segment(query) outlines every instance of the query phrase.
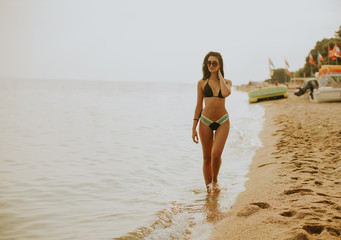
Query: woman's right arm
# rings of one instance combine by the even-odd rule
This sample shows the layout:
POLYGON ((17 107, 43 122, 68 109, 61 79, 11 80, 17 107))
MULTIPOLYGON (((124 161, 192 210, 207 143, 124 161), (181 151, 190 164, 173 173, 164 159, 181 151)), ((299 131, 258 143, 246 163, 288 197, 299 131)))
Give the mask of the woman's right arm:
POLYGON ((197 143, 199 142, 198 135, 196 129, 198 123, 200 118, 203 107, 203 97, 202 84, 202 80, 200 80, 197 85, 197 102, 194 114, 192 132, 192 138, 195 143, 197 143))

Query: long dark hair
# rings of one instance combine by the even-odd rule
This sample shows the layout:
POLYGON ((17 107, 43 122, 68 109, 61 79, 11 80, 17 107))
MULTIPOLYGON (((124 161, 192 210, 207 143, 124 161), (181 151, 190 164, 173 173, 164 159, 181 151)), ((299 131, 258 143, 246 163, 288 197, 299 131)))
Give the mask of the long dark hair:
POLYGON ((223 77, 224 77, 223 62, 223 60, 221 54, 219 52, 215 52, 211 51, 205 56, 202 67, 203 75, 203 80, 204 80, 208 79, 211 75, 211 73, 208 68, 207 63, 209 57, 212 56, 216 57, 218 59, 220 66, 220 70, 223 77))

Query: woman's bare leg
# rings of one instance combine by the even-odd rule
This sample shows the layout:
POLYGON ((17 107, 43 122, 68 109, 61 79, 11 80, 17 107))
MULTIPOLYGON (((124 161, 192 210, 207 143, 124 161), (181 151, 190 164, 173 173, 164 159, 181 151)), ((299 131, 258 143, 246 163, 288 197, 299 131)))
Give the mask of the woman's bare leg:
POLYGON ((217 184, 218 180, 218 176, 221 164, 221 157, 229 132, 230 128, 230 124, 228 119, 225 123, 224 123, 216 130, 214 139, 211 153, 212 169, 212 180, 213 187, 214 189, 217 184))
POLYGON ((201 122, 200 121, 199 128, 199 134, 202 147, 203 155, 203 173, 206 186, 208 189, 208 185, 212 182, 212 173, 211 154, 213 142, 213 131, 207 126, 201 122))

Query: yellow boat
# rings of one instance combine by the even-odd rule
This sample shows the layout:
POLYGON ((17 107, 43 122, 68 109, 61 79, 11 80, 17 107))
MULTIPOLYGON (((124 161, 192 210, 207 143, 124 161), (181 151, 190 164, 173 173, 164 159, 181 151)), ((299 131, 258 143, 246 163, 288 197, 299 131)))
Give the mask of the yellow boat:
POLYGON ((267 87, 251 91, 248 93, 249 97, 249 103, 253 103, 266 100, 271 100, 275 99, 286 98, 288 97, 287 88, 288 87, 282 86, 278 86, 276 87, 267 87))

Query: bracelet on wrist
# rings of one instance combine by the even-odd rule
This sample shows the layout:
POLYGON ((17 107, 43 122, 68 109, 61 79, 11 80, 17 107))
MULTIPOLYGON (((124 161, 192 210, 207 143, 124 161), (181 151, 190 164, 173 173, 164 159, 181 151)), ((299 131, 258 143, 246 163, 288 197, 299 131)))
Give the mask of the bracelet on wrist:
POLYGON ((199 119, 194 118, 193 120, 194 120, 198 121, 199 119))

